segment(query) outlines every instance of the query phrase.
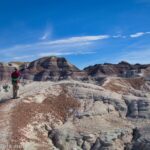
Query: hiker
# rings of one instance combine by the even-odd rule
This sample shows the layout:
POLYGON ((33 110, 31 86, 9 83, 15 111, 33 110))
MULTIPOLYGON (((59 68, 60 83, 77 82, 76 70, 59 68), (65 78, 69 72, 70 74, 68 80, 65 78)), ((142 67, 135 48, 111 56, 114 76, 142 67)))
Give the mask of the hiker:
POLYGON ((14 68, 14 72, 12 72, 11 76, 12 80, 13 90, 13 97, 14 99, 19 97, 17 97, 18 95, 19 85, 18 85, 20 78, 21 75, 18 69, 16 68, 14 68))

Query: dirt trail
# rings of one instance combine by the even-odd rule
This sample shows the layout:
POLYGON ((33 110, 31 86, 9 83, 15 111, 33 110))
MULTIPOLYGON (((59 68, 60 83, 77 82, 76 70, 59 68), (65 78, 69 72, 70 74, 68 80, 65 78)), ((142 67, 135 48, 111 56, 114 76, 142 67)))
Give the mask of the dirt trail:
POLYGON ((12 134, 10 126, 10 120, 11 112, 12 108, 16 105, 17 101, 11 100, 8 101, 4 103, 0 104, 0 150, 11 149, 11 147, 8 143, 9 139, 10 140, 9 138, 11 137, 11 132, 12 134))
POLYGON ((11 96, 11 87, 9 92, 5 95, 4 91, 0 96, 1 99, 0 104, 0 150, 7 150, 11 149, 16 150, 21 150, 22 148, 18 146, 20 145, 15 145, 15 143, 14 139, 10 139, 11 135, 12 135, 11 126, 11 121, 12 111, 15 106, 25 99, 24 98, 24 97, 31 96, 41 92, 44 93, 47 88, 51 85, 53 85, 49 82, 44 84, 39 82, 40 83, 31 83, 23 87, 24 86, 20 86, 20 98, 18 99, 12 99, 11 96), (13 144, 10 144, 10 140, 12 142, 13 144))

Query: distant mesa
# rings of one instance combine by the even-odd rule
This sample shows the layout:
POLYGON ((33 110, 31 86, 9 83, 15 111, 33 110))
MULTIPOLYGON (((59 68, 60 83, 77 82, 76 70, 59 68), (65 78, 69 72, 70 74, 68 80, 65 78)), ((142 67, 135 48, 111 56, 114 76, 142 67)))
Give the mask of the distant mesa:
POLYGON ((150 64, 145 65, 137 64, 134 65, 129 63, 125 61, 122 61, 117 64, 106 63, 102 64, 98 64, 84 68, 84 69, 90 77, 91 76, 97 78, 97 77, 106 76, 111 76, 128 77, 137 77, 142 75, 143 77, 144 75, 144 73, 146 69, 150 67, 150 64))
POLYGON ((150 64, 146 64, 144 65, 138 64, 138 63, 134 65, 129 63, 125 61, 122 61, 117 64, 107 63, 102 64, 98 64, 91 66, 89 66, 81 70, 77 67, 69 62, 63 57, 51 56, 47 56, 49 57, 43 57, 38 59, 31 62, 18 62, 0 63, 0 80, 8 80, 10 79, 10 75, 13 69, 13 67, 18 67, 20 70, 24 79, 38 81, 45 81, 49 80, 53 81, 64 80, 68 80, 72 79, 75 80, 90 81, 98 81, 108 76, 112 76, 127 77, 127 78, 131 77, 135 77, 142 76, 148 78, 146 79, 150 78, 150 68, 150 64))
POLYGON ((86 72, 82 71, 74 65, 70 63, 63 57, 49 56, 51 57, 44 57, 36 60, 30 63, 28 67, 27 68, 23 70, 23 72, 25 79, 28 79, 38 81, 45 81, 50 80, 54 81, 68 79, 82 79, 86 77, 88 77, 87 76, 86 72))

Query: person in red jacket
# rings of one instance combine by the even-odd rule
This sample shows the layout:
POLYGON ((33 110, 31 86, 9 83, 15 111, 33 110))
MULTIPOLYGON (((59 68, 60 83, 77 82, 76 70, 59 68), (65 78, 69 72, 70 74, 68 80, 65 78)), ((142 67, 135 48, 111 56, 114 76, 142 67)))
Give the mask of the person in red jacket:
POLYGON ((13 88, 13 97, 14 99, 17 98, 18 95, 19 85, 18 85, 20 78, 21 75, 18 69, 16 68, 15 67, 14 72, 12 72, 11 76, 13 88))

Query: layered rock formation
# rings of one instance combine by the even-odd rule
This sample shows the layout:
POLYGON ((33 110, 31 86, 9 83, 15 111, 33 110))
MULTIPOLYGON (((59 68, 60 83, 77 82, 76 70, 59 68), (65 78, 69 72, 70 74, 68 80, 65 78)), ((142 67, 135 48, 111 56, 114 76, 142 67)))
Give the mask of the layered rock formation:
MULTIPOLYGON (((13 108, 11 111, 11 127, 10 125, 11 135, 10 139, 13 140, 25 150, 32 149, 42 149, 49 150, 53 149, 68 150, 72 150, 76 149, 83 150, 137 150, 148 150, 150 137, 149 134, 150 116, 149 107, 150 99, 149 90, 144 86, 150 81, 141 82, 141 85, 137 88, 126 79, 115 77, 108 78, 101 87, 97 85, 80 81, 72 81, 49 82, 51 81, 43 82, 32 82, 20 87, 21 98, 17 101, 11 101, 17 104, 13 104, 13 108), (122 88, 113 91, 110 87, 110 85, 114 80, 117 84, 114 86, 124 87, 126 90, 122 88)), ((140 81, 138 77, 135 82, 140 81)))
POLYGON ((138 77, 143 76, 146 80, 150 80, 150 65, 142 65, 138 64, 132 65, 126 62, 121 62, 118 64, 109 64, 107 63, 103 64, 99 64, 92 66, 90 66, 82 70, 79 69, 75 66, 69 63, 65 58, 61 57, 58 57, 52 56, 50 57, 44 57, 36 60, 32 62, 10 62, 6 64, 1 63, 0 66, 0 76, 1 76, 0 80, 5 80, 3 79, 9 80, 10 78, 10 74, 14 67, 15 67, 19 68, 22 74, 22 78, 29 80, 40 81, 45 81, 49 80, 54 81, 70 79, 86 81, 90 82, 92 81, 96 82, 95 81, 99 84, 103 83, 106 77, 111 76, 124 77, 128 78, 133 77, 138 77))
POLYGON ((12 73, 13 68, 4 63, 0 63, 0 81, 9 81, 10 79, 11 71, 12 73))
POLYGON ((22 70, 22 73, 25 79, 28 79, 38 81, 44 81, 51 80, 56 81, 66 79, 83 79, 81 80, 87 79, 87 75, 84 71, 80 71, 77 67, 69 63, 65 58, 61 58, 52 56, 53 57, 45 57, 34 61, 30 63, 28 67, 26 69, 22 70))
POLYGON ((93 66, 90 66, 84 69, 88 74, 89 75, 93 77, 110 76, 114 76, 129 77, 133 77, 142 75, 144 70, 149 67, 150 67, 150 65, 142 65, 138 64, 132 65, 126 62, 123 61, 117 64, 107 64, 109 63, 101 64, 97 64, 93 66))

